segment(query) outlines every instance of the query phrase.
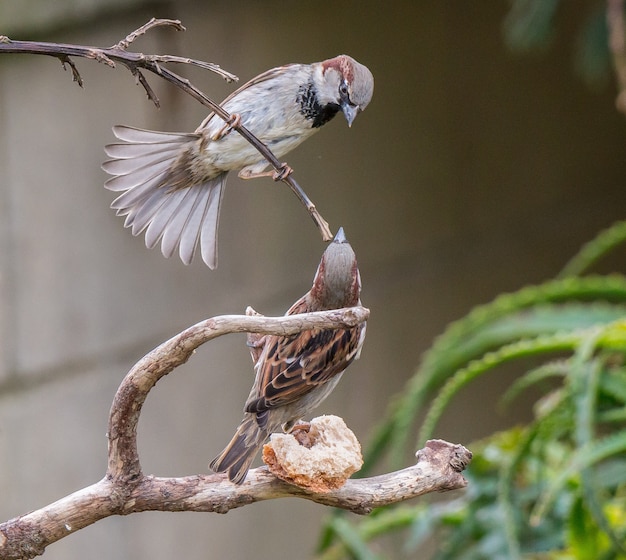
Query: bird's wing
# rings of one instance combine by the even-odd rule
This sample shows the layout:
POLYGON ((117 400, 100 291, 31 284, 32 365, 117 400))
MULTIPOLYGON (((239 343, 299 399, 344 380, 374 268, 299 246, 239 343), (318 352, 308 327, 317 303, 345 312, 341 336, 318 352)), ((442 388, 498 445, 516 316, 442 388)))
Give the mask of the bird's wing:
MULTIPOLYGON (((296 401, 316 387, 325 383, 344 370, 357 356, 363 340, 365 326, 360 326, 350 329, 316 329, 285 337, 269 336, 257 365, 255 389, 246 403, 245 411, 258 413, 296 401)), ((307 311, 303 299, 289 309, 288 315, 307 311)))
MULTIPOLYGON (((295 63, 281 66, 270 69, 256 76, 241 86, 225 98, 220 104, 222 107, 240 93, 250 87, 279 76, 285 72, 285 69, 299 65, 295 63)), ((211 119, 214 117, 215 113, 211 112, 202 122, 196 130, 196 134, 206 127, 211 119)))

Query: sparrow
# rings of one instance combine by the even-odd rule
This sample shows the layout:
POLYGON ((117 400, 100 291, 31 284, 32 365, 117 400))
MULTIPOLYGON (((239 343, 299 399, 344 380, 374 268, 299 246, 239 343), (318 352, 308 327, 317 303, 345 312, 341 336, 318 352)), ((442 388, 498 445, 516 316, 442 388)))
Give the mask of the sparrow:
POLYGON ((112 176, 105 184, 105 188, 122 193, 110 205, 119 215, 126 216, 124 227, 130 227, 134 236, 144 231, 147 248, 153 248, 160 240, 163 256, 170 257, 177 249, 183 263, 190 264, 199 243, 203 261, 212 269, 217 268, 217 235, 219 216, 228 171, 238 170, 240 178, 248 179, 273 174, 265 171, 269 163, 240 135, 230 133, 235 125, 240 123, 256 136, 279 158, 291 151, 341 111, 350 127, 358 113, 364 110, 370 102, 373 92, 373 77, 368 68, 346 55, 311 64, 290 64, 271 69, 254 78, 227 97, 220 105, 231 114, 231 121, 227 124, 212 112, 193 133, 176 133, 149 131, 122 125, 113 126, 114 135, 123 142, 106 145, 105 151, 109 158, 101 167, 112 176))
MULTIPOLYGON (((208 465, 214 472, 227 472, 229 479, 236 484, 243 483, 253 460, 270 434, 281 429, 287 433, 307 414, 319 405, 334 389, 346 368, 359 357, 366 331, 366 323, 352 328, 324 329, 307 330, 292 336, 250 336, 252 359, 258 358, 255 365, 255 381, 244 407, 244 417, 231 441, 219 456, 208 465)), ((360 305, 361 282, 355 254, 341 227, 323 254, 310 290, 290 307, 286 315, 343 308, 360 305)))

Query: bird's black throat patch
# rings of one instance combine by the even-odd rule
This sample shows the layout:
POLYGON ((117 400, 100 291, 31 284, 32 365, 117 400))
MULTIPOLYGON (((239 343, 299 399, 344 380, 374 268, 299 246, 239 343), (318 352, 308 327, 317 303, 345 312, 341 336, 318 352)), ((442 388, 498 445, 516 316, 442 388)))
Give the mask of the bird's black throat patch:
POLYGON ((318 100, 316 91, 312 82, 304 85, 300 86, 296 100, 300 107, 300 111, 305 118, 312 121, 312 128, 318 128, 330 121, 340 110, 340 106, 335 103, 330 103, 325 105, 321 105, 318 100))

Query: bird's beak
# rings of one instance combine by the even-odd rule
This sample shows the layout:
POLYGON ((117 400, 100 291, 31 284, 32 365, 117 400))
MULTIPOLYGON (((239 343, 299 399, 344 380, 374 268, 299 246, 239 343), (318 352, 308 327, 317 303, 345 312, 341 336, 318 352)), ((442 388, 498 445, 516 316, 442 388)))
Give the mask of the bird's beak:
POLYGON ((333 242, 338 243, 346 243, 347 241, 343 227, 340 227, 335 236, 333 240, 333 242))
POLYGON ((351 127, 352 123, 356 117, 359 111, 359 107, 351 104, 347 102, 342 103, 341 107, 345 117, 348 123, 348 126, 351 127))

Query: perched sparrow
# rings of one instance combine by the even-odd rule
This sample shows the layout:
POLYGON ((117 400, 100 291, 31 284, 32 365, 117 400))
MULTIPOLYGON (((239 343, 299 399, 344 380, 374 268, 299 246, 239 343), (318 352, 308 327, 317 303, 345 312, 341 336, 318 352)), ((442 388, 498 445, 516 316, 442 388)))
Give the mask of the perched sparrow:
POLYGON ((347 55, 342 55, 314 64, 291 64, 266 71, 244 85, 224 100, 221 105, 234 117, 229 125, 211 112, 194 133, 169 133, 148 131, 119 125, 112 128, 116 137, 124 142, 107 145, 105 150, 110 159, 103 164, 103 169, 114 176, 105 183, 107 189, 123 192, 111 205, 119 215, 126 215, 125 227, 131 227, 133 235, 137 235, 147 228, 145 238, 147 247, 152 248, 161 240, 161 251, 168 258, 178 249, 181 260, 186 264, 190 264, 199 241, 203 260, 212 269, 217 266, 217 234, 219 215, 226 178, 229 171, 238 170, 240 178, 251 178, 269 174, 262 172, 269 166, 256 149, 239 134, 230 134, 233 122, 240 122, 262 141, 277 157, 281 157, 300 144, 341 111, 350 126, 358 113, 368 105, 373 95, 373 77, 368 69, 347 55))
MULTIPOLYGON (((256 339, 261 346, 258 357, 255 367, 255 381, 244 408, 245 415, 232 440, 220 455, 209 464, 210 468, 217 472, 227 472, 230 480, 238 484, 243 482, 253 459, 270 434, 280 429, 289 432, 301 418, 320 404, 332 391, 351 362, 359 357, 366 330, 365 323, 350 329, 308 330, 292 336, 266 336, 256 339)), ((341 308, 359 305, 361 284, 355 255, 341 228, 325 251, 315 275, 311 290, 292 305, 286 315, 341 308)))

